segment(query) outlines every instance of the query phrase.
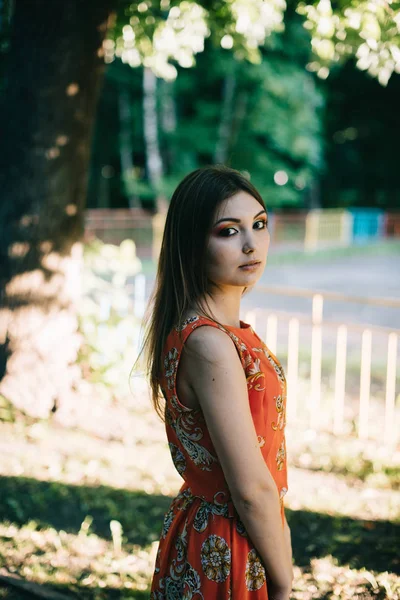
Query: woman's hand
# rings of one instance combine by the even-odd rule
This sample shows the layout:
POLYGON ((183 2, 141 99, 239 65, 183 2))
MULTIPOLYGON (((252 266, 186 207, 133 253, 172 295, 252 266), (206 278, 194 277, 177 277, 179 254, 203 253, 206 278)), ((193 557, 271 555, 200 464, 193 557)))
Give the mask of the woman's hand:
MULTIPOLYGON (((268 594, 269 600, 289 600, 292 587, 292 581, 288 582, 287 586, 277 585, 272 582, 268 583, 268 594)), ((286 550, 290 567, 292 567, 292 555, 291 534, 289 526, 285 516, 283 530, 286 550)), ((292 576, 293 579, 293 574, 291 570, 292 576)))
POLYGON ((281 586, 277 586, 272 582, 268 582, 268 596, 269 600, 290 600, 290 596, 292 587, 291 585, 287 587, 282 588, 281 586))

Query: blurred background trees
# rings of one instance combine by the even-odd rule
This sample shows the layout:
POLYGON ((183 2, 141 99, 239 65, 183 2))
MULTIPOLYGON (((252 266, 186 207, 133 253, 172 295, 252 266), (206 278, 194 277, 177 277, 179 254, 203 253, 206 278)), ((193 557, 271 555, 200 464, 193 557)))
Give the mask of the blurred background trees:
POLYGON ((309 3, 279 0, 152 1, 101 0, 92 6, 73 0, 61 4, 55 13, 51 0, 4 0, 0 3, 1 95, 0 126, 3 144, 0 160, 0 288, 0 394, 33 416, 45 416, 78 399, 80 374, 74 365, 80 344, 73 300, 79 295, 79 279, 85 207, 137 207, 164 212, 169 195, 185 173, 204 164, 223 162, 249 173, 272 210, 346 205, 395 206, 400 188, 395 176, 395 143, 400 64, 399 43, 400 10, 395 2, 353 0, 350 5, 323 0, 309 3), (93 138, 95 111, 105 69, 107 75, 101 92, 93 138))
MULTIPOLYGON (((140 340, 141 319, 154 264, 151 259, 154 221, 161 225, 171 191, 188 170, 220 161, 249 173, 271 209, 272 246, 266 283, 312 289, 312 319, 307 319, 303 289, 278 296, 262 291, 245 310, 262 307, 268 316, 267 345, 288 364, 288 378, 300 401, 288 400, 296 419, 288 419, 288 454, 292 471, 288 518, 293 531, 296 597, 399 598, 400 588, 398 547, 399 486, 398 455, 391 446, 390 432, 397 434, 396 355, 399 304, 394 297, 370 307, 370 295, 397 296, 398 244, 386 239, 389 256, 383 257, 384 245, 363 243, 380 236, 384 210, 392 212, 390 236, 400 232, 398 153, 400 78, 400 5, 390 0, 307 1, 291 0, 98 0, 94 3, 77 0, 0 0, 0 427, 1 480, 0 509, 0 595, 15 598, 52 596, 55 591, 85 600, 147 598, 163 515, 181 482, 171 463, 163 427, 151 410, 147 386, 142 374, 127 382, 140 340), (320 240, 315 218, 309 238, 305 221, 317 213, 325 217, 323 232, 336 231, 325 252, 313 253, 320 240), (82 244, 82 234, 102 229, 108 240, 127 238, 119 247, 96 240, 82 244), (288 254, 275 253, 274 237, 280 244, 293 243, 288 254), (329 250, 345 230, 347 242, 330 255, 329 250), (5 583, 24 587, 22 597, 1 587, 5 583), (376 207, 366 228, 365 212, 356 207, 376 207), (340 305, 332 299, 337 292, 349 301, 340 305), (310 424, 316 413, 320 420, 318 432, 310 424), (332 315, 346 325, 336 329, 332 315), (365 302, 354 304, 355 295, 363 295, 365 302), (131 218, 136 228, 124 227, 131 218)), ((257 332, 267 331, 259 312, 257 332)))
MULTIPOLYGON (((201 165, 220 162, 248 171, 273 209, 282 205, 301 206, 302 191, 319 174, 322 164, 322 110, 324 103, 322 94, 317 88, 314 76, 305 70, 309 37, 300 22, 300 18, 293 15, 283 34, 269 39, 260 65, 236 60, 231 51, 217 48, 206 42, 204 51, 197 57, 196 65, 189 69, 178 68, 177 80, 169 81, 158 79, 155 91, 158 150, 162 173, 160 183, 166 196, 170 195, 184 174, 201 165), (277 172, 290 179, 289 185, 277 186, 273 176, 277 172)), ((114 61, 108 68, 101 98, 93 146, 91 178, 87 206, 127 206, 131 195, 135 196, 143 207, 153 207, 154 186, 148 165, 148 157, 153 151, 146 132, 146 114, 143 106, 148 97, 144 87, 146 69, 140 66, 133 70, 121 61, 114 61), (130 122, 124 132, 130 136, 130 166, 125 170, 117 135, 122 127, 121 94, 129 98, 130 122), (114 187, 109 186, 108 203, 104 197, 104 165, 110 165, 114 187), (110 138, 110 127, 113 132, 114 145, 103 143, 110 138)))
MULTIPOLYGON (((92 158, 88 207, 123 207, 133 205, 156 209, 156 195, 161 192, 168 197, 184 173, 193 168, 213 162, 226 162, 236 168, 249 171, 272 209, 348 206, 373 206, 385 209, 396 209, 399 187, 395 178, 396 134, 399 124, 397 105, 400 92, 398 10, 388 3, 353 2, 333 9, 325 0, 309 4, 289 2, 285 11, 279 2, 266 2, 276 19, 276 30, 269 33, 260 48, 248 47, 246 19, 242 17, 239 36, 234 23, 221 21, 222 3, 216 6, 209 37, 204 40, 204 51, 197 54, 175 50, 172 73, 156 49, 147 57, 143 50, 161 22, 161 14, 144 2, 120 13, 106 45, 106 60, 110 61, 100 102, 92 158), (159 176, 156 186, 148 160, 151 152, 145 125, 149 117, 145 110, 144 64, 151 65, 159 74, 153 89, 156 109, 153 115, 159 151, 153 161, 160 163, 159 176), (100 142, 109 137, 111 126, 117 148, 100 142), (121 89, 123 99, 129 97, 129 111, 121 112, 121 89), (122 126, 126 143, 117 141, 122 126), (383 160, 376 159, 378 147, 383 160), (277 16, 284 15, 284 27, 277 16)), ((172 6, 178 21, 178 3, 164 4, 166 14, 172 6)), ((247 4, 255 8, 256 2, 247 4)))

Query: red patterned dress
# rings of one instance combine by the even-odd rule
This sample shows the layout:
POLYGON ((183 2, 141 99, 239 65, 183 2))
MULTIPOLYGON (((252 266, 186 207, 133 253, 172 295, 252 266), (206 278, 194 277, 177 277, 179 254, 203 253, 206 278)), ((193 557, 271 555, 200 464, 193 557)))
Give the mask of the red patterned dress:
POLYGON ((246 376, 250 409, 258 438, 260 450, 276 484, 281 501, 282 526, 284 521, 283 497, 287 491, 286 451, 284 434, 286 405, 286 382, 282 366, 248 323, 240 321, 241 327, 221 326, 206 317, 192 316, 169 333, 164 350, 164 371, 161 385, 166 401, 166 432, 174 465, 184 481, 178 494, 173 500, 164 520, 151 588, 151 600, 266 600, 268 596, 265 570, 257 552, 250 540, 235 508, 201 410, 187 408, 180 403, 176 390, 176 376, 183 344, 194 329, 204 325, 216 327, 227 333, 235 344, 246 376), (178 333, 182 332, 182 342, 178 333))

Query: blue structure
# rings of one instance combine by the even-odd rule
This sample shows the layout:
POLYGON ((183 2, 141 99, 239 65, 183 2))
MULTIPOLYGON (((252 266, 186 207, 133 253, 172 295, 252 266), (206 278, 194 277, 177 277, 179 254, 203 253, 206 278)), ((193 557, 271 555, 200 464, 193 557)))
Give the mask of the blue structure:
POLYGON ((353 243, 361 243, 379 239, 384 237, 384 218, 385 214, 383 210, 376 208, 352 208, 347 210, 353 217, 353 243))

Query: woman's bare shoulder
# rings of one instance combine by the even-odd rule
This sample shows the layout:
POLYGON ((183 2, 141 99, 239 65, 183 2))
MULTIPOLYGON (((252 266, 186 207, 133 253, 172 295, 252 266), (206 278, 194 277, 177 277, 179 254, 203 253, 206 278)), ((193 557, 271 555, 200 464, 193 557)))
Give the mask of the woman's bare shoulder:
POLYGON ((210 323, 205 323, 201 326, 199 326, 193 330, 186 340, 186 346, 190 349, 194 350, 202 356, 210 358, 210 354, 216 357, 223 356, 226 351, 236 353, 234 345, 228 334, 217 326, 215 326, 210 323))

